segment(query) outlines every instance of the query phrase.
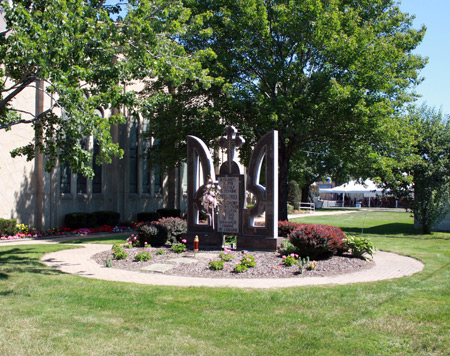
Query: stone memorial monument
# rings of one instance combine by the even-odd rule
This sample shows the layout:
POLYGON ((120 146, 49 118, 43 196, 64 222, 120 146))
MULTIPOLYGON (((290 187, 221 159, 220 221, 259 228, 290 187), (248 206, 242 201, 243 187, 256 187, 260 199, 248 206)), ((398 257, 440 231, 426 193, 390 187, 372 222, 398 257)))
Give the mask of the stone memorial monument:
POLYGON ((189 243, 193 242, 195 236, 199 235, 200 247, 222 247, 223 239, 223 234, 237 234, 237 249, 266 250, 275 251, 281 240, 278 236, 278 131, 272 131, 263 136, 254 148, 245 174, 235 158, 236 149, 241 147, 246 141, 237 134, 237 129, 230 125, 226 130, 226 137, 222 137, 219 141, 219 145, 226 150, 227 160, 221 164, 216 178, 212 156, 208 148, 202 140, 194 136, 187 136, 188 160, 188 204, 187 208, 188 224, 187 238, 189 243), (221 200, 218 214, 212 214, 206 215, 202 206, 202 199, 211 182, 218 182, 221 200), (246 194, 252 194, 255 202, 254 207, 246 208, 246 194), (264 186, 260 183, 261 172, 264 176, 264 186))

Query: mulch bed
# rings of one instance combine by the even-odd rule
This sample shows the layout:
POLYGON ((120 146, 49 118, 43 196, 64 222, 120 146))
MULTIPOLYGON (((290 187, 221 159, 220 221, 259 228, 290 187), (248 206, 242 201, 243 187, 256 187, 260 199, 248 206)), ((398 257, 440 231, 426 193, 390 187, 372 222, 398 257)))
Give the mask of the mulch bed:
MULTIPOLYGON (((247 252, 256 258, 256 266, 243 273, 237 273, 233 272, 235 266, 244 255, 242 251, 233 250, 229 253, 234 256, 234 260, 230 262, 226 262, 224 270, 213 271, 208 268, 209 258, 199 257, 204 253, 218 255, 220 251, 214 250, 201 250, 197 257, 198 263, 176 263, 168 260, 184 258, 188 261, 194 257, 192 250, 181 253, 176 253, 172 251, 170 247, 165 246, 158 248, 153 248, 150 250, 152 257, 149 261, 143 262, 134 262, 134 256, 138 253, 146 250, 142 248, 127 248, 123 249, 128 253, 127 259, 121 260, 113 260, 112 251, 107 251, 97 254, 91 258, 99 264, 104 266, 109 255, 112 260, 112 267, 122 269, 134 271, 140 271, 142 268, 156 263, 161 264, 173 264, 174 268, 164 273, 168 275, 173 275, 195 277, 220 278, 230 278, 234 279, 243 278, 301 278, 340 275, 370 268, 374 265, 373 261, 353 257, 349 255, 335 256, 328 259, 321 260, 317 260, 316 269, 311 271, 305 270, 300 275, 298 265, 290 267, 285 267, 282 263, 282 259, 280 253, 270 252, 247 252), (164 250, 164 255, 158 255, 156 250, 164 250)), ((218 256, 213 259, 218 261, 218 256)), ((147 272, 141 271, 145 273, 155 273, 153 272, 147 272)))

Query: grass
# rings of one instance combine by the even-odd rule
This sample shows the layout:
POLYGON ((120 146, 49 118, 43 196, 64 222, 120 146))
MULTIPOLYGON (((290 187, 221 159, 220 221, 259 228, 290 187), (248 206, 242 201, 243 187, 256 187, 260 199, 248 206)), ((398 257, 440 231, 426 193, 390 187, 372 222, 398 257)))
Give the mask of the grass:
POLYGON ((71 247, 60 245, 0 246, 0 355, 249 355, 450 355, 449 325, 450 315, 449 310, 450 300, 449 289, 450 234, 422 237, 413 231, 411 218, 405 213, 386 214, 379 212, 370 212, 365 216, 361 213, 328 217, 307 217, 308 222, 338 224, 351 233, 360 232, 362 227, 380 249, 393 251, 421 259, 425 264, 424 271, 413 276, 393 280, 337 286, 316 286, 269 290, 247 290, 227 288, 188 288, 148 286, 93 280, 61 273, 44 266, 38 259, 45 253, 71 247))

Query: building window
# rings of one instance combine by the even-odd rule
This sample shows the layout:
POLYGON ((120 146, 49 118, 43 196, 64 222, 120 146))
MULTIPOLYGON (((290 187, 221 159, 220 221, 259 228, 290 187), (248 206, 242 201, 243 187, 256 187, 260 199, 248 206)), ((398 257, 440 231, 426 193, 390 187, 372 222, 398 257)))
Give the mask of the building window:
POLYGON ((130 121, 129 149, 129 189, 130 193, 138 193, 138 147, 139 133, 138 135, 139 125, 138 120, 135 116, 130 121))
POLYGON ((60 187, 61 193, 71 193, 71 170, 68 164, 69 163, 64 163, 60 165, 60 187))

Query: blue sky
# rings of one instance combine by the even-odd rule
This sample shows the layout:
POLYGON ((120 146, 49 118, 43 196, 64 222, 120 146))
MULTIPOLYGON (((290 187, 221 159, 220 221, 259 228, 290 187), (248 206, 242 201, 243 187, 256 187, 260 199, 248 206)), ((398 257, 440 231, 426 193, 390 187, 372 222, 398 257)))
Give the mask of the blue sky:
POLYGON ((401 10, 410 14, 415 14, 414 27, 418 28, 423 24, 428 28, 422 43, 414 52, 429 58, 427 66, 422 70, 421 74, 424 80, 417 88, 417 92, 422 95, 418 102, 426 102, 427 105, 442 109, 443 113, 450 114, 450 26, 450 0, 402 0, 400 6, 401 10))

